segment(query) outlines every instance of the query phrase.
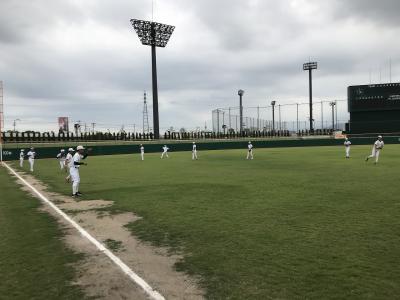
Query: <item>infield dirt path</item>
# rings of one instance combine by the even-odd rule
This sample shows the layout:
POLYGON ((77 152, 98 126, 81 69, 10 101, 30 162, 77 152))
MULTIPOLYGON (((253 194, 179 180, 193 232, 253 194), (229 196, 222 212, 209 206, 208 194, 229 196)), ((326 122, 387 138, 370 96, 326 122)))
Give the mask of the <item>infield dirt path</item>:
MULTIPOLYGON (((175 270, 174 265, 181 257, 176 255, 172 256, 168 254, 166 249, 156 248, 140 241, 131 234, 124 226, 139 219, 138 217, 131 213, 112 214, 102 211, 95 211, 98 209, 112 206, 114 202, 101 200, 79 201, 69 197, 48 191, 45 185, 29 174, 17 173, 47 198, 65 212, 77 223, 99 241, 107 245, 111 245, 109 249, 149 284, 167 299, 203 299, 204 292, 198 287, 197 280, 175 270)), ((55 217, 65 231, 65 244, 76 252, 86 254, 80 265, 76 265, 78 276, 75 283, 82 287, 87 296, 103 299, 148 299, 145 293, 108 258, 51 208, 43 204, 42 209, 55 217)), ((19 181, 23 189, 31 193, 33 191, 19 181)))

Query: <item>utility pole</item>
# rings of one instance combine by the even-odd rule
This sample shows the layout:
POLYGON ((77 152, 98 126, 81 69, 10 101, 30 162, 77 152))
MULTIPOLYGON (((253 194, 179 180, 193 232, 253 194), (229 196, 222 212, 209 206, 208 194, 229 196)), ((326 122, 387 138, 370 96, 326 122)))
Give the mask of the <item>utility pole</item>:
POLYGON ((335 117, 334 112, 336 103, 334 102, 330 102, 330 105, 332 109, 332 130, 335 130, 335 117))

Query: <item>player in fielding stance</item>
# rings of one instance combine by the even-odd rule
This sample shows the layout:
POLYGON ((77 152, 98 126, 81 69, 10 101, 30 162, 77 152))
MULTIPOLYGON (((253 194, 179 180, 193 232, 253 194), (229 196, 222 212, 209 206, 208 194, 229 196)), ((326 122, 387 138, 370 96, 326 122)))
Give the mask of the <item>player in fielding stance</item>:
POLYGON ((57 154, 57 158, 59 162, 61 171, 64 170, 65 166, 65 162, 66 158, 65 150, 61 148, 60 153, 57 154))
POLYGON ((82 195, 82 194, 79 190, 80 178, 79 169, 81 165, 87 165, 83 162, 81 162, 81 160, 86 158, 88 154, 84 154, 84 152, 85 148, 83 146, 79 145, 77 148, 77 152, 74 154, 73 159, 73 168, 71 168, 72 188, 73 197, 77 197, 82 195))
POLYGON ((166 158, 169 158, 168 153, 169 148, 165 145, 164 145, 162 149, 163 149, 163 154, 162 152, 161 159, 163 159, 165 155, 166 158))
POLYGON ((372 153, 371 155, 366 157, 366 161, 367 161, 371 158, 375 157, 375 164, 377 164, 379 159, 380 151, 384 147, 384 143, 382 139, 383 139, 382 136, 378 136, 378 140, 376 140, 373 146, 372 153))
POLYGON ((248 149, 247 158, 245 159, 249 160, 249 159, 253 160, 253 146, 251 142, 252 141, 249 141, 248 145, 248 149))
POLYGON ((20 165, 21 169, 23 167, 25 152, 24 154, 24 149, 21 149, 20 154, 20 165))
POLYGON ((144 147, 141 143, 140 146, 141 159, 143 162, 144 159, 144 147))
POLYGON ((64 164, 65 162, 65 167, 67 168, 68 172, 68 176, 65 178, 66 182, 70 182, 71 176, 71 168, 73 168, 74 167, 73 162, 73 156, 74 150, 73 148, 69 148, 68 150, 68 154, 67 155, 64 164))
POLYGON ((192 155, 192 160, 198 160, 197 153, 197 147, 195 142, 193 142, 192 155))
POLYGON ((27 153, 28 159, 30 166, 30 171, 33 172, 34 170, 34 161, 36 156, 36 152, 35 152, 33 147, 31 147, 29 152, 27 153))
POLYGON ((344 145, 345 147, 346 159, 349 159, 350 157, 350 149, 351 143, 347 137, 345 139, 344 145))

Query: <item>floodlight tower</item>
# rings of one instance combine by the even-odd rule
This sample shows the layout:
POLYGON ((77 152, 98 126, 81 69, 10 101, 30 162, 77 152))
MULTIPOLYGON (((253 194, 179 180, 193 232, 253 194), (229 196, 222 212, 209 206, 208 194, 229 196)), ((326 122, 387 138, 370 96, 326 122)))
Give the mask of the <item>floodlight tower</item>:
POLYGON ((159 123, 158 100, 157 70, 156 61, 156 47, 160 47, 165 48, 175 28, 175 26, 168 25, 154 22, 134 19, 131 19, 130 21, 140 40, 143 45, 151 46, 152 60, 152 76, 153 98, 153 118, 154 138, 159 139, 159 123))
POLYGON ((303 70, 305 71, 309 71, 309 97, 310 115, 310 132, 313 132, 313 115, 312 92, 312 70, 318 69, 317 68, 317 62, 309 62, 303 64, 303 70))
POLYGON ((276 101, 271 101, 272 111, 272 132, 275 132, 275 109, 276 101))
POLYGON ((240 133, 244 132, 243 131, 243 111, 242 98, 244 94, 244 90, 241 90, 241 88, 238 92, 240 103, 239 107, 240 113, 240 133))

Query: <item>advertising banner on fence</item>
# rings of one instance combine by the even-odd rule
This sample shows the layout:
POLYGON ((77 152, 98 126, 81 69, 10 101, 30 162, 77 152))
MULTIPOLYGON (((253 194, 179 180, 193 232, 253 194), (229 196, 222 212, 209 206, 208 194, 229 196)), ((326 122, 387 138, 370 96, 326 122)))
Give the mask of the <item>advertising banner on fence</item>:
POLYGON ((68 117, 58 117, 58 125, 60 134, 62 132, 68 132, 69 130, 69 122, 68 117))

